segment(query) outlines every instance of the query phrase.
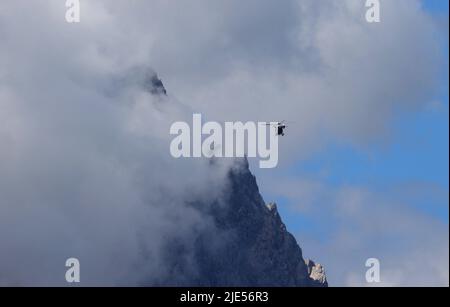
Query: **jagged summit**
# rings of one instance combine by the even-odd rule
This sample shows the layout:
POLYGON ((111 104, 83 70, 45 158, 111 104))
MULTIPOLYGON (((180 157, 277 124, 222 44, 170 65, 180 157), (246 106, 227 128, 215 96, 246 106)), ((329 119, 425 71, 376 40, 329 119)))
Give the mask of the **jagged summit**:
POLYGON ((302 256, 302 251, 295 239, 287 230, 278 213, 275 203, 266 205, 259 192, 255 176, 249 170, 248 163, 241 163, 241 167, 232 169, 229 173, 229 186, 225 197, 220 204, 196 204, 195 206, 211 219, 215 226, 214 231, 199 232, 194 245, 189 246, 182 242, 170 242, 166 255, 174 269, 171 275, 159 283, 160 285, 181 286, 254 286, 323 287, 328 286, 325 274, 322 266, 311 261, 305 261, 302 256), (186 262, 186 255, 190 255, 190 260, 186 262))
POLYGON ((167 95, 167 92, 164 86, 162 81, 155 72, 154 74, 150 74, 146 77, 145 84, 146 87, 151 94, 156 95, 167 95))
MULTIPOLYGON (((262 286, 329 286, 322 266, 309 260, 305 261, 302 255, 302 251, 295 239, 287 230, 279 215, 276 203, 270 203, 266 205, 259 191, 255 176, 250 171, 247 158, 243 158, 228 172, 228 183, 226 189, 226 195, 212 204, 205 204, 201 202, 190 204, 208 218, 208 222, 213 224, 213 229, 199 230, 193 243, 176 240, 170 240, 167 244, 165 256, 172 269, 164 279, 156 281, 156 285, 183 286, 262 286)), ((146 74, 145 83, 153 95, 166 95, 166 91, 160 79, 154 74, 146 74)), ((211 172, 216 171, 214 163, 210 163, 211 172)))
POLYGON ((112 77, 112 83, 108 91, 109 94, 115 94, 119 90, 130 87, 131 88, 137 88, 145 91, 153 95, 157 96, 162 95, 166 96, 167 92, 165 87, 162 81, 156 72, 152 69, 148 67, 139 67, 133 66, 133 67, 126 69, 121 75, 112 77))
POLYGON ((311 261, 305 261, 302 256, 302 251, 295 239, 287 230, 279 215, 276 203, 270 203, 266 205, 260 194, 256 179, 250 170, 246 160, 239 169, 230 171, 230 191, 229 198, 227 203, 228 207, 216 217, 219 225, 224 229, 230 230, 236 234, 237 244, 233 245, 228 248, 231 258, 233 253, 239 254, 232 260, 228 269, 240 272, 239 277, 235 285, 254 286, 327 286, 327 280, 322 266, 311 261))

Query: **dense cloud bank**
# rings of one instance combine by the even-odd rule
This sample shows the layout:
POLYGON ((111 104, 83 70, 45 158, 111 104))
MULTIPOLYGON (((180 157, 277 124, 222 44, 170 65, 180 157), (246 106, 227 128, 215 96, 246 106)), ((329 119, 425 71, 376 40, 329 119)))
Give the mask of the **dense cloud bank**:
POLYGON ((365 23, 364 1, 295 1, 163 1, 82 1, 81 24, 66 24, 64 1, 1 1, 0 17, 0 284, 60 284, 66 258, 78 257, 84 266, 83 280, 88 283, 134 284, 149 276, 157 279, 168 272, 161 251, 165 242, 174 237, 189 241, 199 228, 215 229, 207 217, 186 204, 190 201, 216 199, 227 189, 226 174, 232 161, 223 160, 212 173, 208 161, 200 160, 175 161, 169 154, 169 125, 176 120, 190 120, 195 110, 214 120, 295 121, 290 133, 295 142, 281 144, 280 160, 284 163, 309 155, 328 140, 339 139, 359 146, 387 135, 390 119, 394 113, 420 109, 433 88, 440 59, 435 24, 421 9, 419 1, 383 1, 383 22, 377 25, 365 23), (163 77, 169 95, 152 95, 146 87, 146 79, 153 70, 163 77))

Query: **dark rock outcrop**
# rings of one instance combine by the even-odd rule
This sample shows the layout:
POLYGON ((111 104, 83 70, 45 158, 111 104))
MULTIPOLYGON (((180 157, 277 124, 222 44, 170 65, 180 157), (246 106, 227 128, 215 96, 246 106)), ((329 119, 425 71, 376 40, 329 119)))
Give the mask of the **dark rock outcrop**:
POLYGON ((224 202, 211 205, 201 204, 194 205, 206 215, 210 217, 215 225, 215 230, 207 233, 199 232, 193 246, 187 246, 182 242, 171 242, 167 257, 174 267, 173 275, 160 283, 164 285, 189 286, 258 286, 319 287, 328 286, 323 267, 309 260, 305 261, 302 256, 302 251, 295 239, 287 230, 279 215, 276 204, 265 204, 259 192, 256 179, 250 172, 246 159, 241 167, 233 169, 229 174, 229 187, 224 202), (188 262, 186 257, 182 255, 187 253, 191 254, 188 262))
POLYGON ((167 92, 162 82, 158 77, 156 74, 152 74, 148 76, 147 76, 145 81, 145 85, 147 89, 151 94, 156 95, 167 95, 167 92))
MULTIPOLYGON (((219 268, 215 277, 217 285, 246 286, 326 286, 327 282, 324 274, 320 275, 315 265, 310 270, 302 256, 302 252, 295 239, 287 230, 279 215, 276 204, 266 205, 260 194, 255 177, 251 173, 246 159, 241 167, 233 170, 229 174, 230 184, 228 198, 224 207, 217 206, 212 213, 218 228, 230 234, 229 241, 223 249, 223 253, 219 259, 213 257, 210 261, 209 268, 219 268)), ((202 272, 207 276, 210 270, 206 269, 202 272)))

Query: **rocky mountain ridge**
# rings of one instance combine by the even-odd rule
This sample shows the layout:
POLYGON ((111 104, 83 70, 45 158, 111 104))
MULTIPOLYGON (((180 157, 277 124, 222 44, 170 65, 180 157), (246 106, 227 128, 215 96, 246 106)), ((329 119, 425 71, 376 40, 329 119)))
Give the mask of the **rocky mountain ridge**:
MULTIPOLYGON (((210 217, 214 224, 216 229, 213 233, 198 233, 193 246, 189 246, 181 242, 171 242, 168 246, 166 255, 168 260, 172 263, 173 271, 166 279, 158 283, 162 285, 191 286, 254 286, 321 287, 328 286, 326 275, 322 266, 310 260, 303 260, 302 251, 293 235, 288 232, 285 225, 282 221, 275 203, 266 204, 259 191, 255 176, 251 173, 247 159, 243 159, 238 166, 229 171, 227 192, 221 204, 191 204, 203 213, 210 217), (185 254, 190 254, 190 262, 185 261, 185 254)), ((150 92, 159 95, 166 95, 166 91, 160 79, 155 76, 150 79, 150 92)), ((214 171, 214 163, 211 163, 211 171, 214 171)))

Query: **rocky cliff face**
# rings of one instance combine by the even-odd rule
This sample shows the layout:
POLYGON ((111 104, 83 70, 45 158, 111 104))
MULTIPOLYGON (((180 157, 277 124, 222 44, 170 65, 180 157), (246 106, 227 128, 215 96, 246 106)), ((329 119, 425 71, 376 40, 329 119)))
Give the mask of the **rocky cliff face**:
MULTIPOLYGON (((288 232, 279 215, 276 204, 266 204, 259 192, 256 179, 250 172, 248 163, 245 158, 240 165, 229 172, 229 184, 225 198, 215 204, 203 204, 197 203, 192 205, 211 218, 215 231, 204 233, 199 231, 193 245, 187 245, 183 242, 171 241, 168 245, 166 256, 168 261, 172 263, 173 270, 166 280, 162 280, 158 283, 162 285, 193 286, 327 286, 327 280, 322 266, 311 261, 303 260, 302 251, 294 237, 288 232), (186 253, 191 256, 185 258, 186 253)), ((160 93, 166 93, 161 81, 155 77, 151 81, 152 92, 160 93)))
POLYGON ((158 285, 183 286, 262 286, 313 287, 324 287, 328 286, 324 270, 321 265, 309 260, 305 261, 302 256, 302 251, 295 239, 287 230, 280 217, 275 203, 265 204, 259 192, 256 180, 249 170, 247 160, 243 160, 242 166, 229 171, 229 185, 226 196, 221 203, 209 204, 191 204, 210 218, 215 226, 214 231, 198 232, 193 244, 189 245, 184 242, 172 241, 168 244, 166 258, 170 263, 173 270, 167 279, 160 281, 158 285))
POLYGON ((229 193, 224 206, 215 206, 211 213, 219 229, 229 235, 219 257, 203 258, 201 269, 202 278, 206 277, 206 284, 233 286, 327 286, 327 281, 322 267, 311 261, 305 262, 302 256, 302 251, 295 239, 287 230, 281 219, 275 204, 265 204, 260 194, 255 177, 250 172, 246 159, 241 167, 230 171, 229 178, 230 182, 229 193))

